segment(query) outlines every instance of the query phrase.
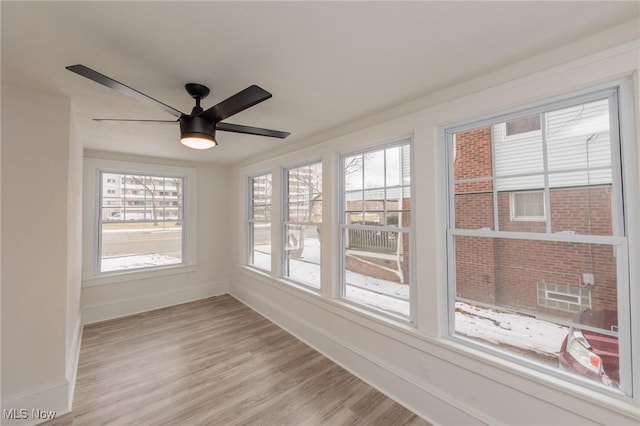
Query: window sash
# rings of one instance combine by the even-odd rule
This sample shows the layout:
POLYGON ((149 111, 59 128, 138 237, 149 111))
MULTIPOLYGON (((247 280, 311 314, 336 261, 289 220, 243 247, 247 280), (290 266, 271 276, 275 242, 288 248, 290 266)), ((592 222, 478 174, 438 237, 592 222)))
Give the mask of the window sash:
MULTIPOLYGON (((518 112, 456 126, 445 130, 448 184, 447 234, 448 314, 448 333, 452 338, 459 339, 474 347, 479 347, 477 343, 456 334, 455 313, 453 305, 458 298, 455 289, 456 269, 454 236, 480 236, 496 238, 527 239, 547 241, 575 242, 597 244, 608 244, 614 247, 617 274, 618 310, 618 332, 604 333, 599 328, 591 331, 619 336, 620 376, 619 390, 632 397, 631 361, 630 354, 631 341, 628 299, 630 282, 628 256, 629 250, 623 213, 622 174, 621 144, 618 120, 618 88, 615 87, 545 104, 518 112), (456 134, 485 126, 491 126, 511 119, 539 113, 544 117, 544 113, 602 99, 608 99, 611 165, 591 167, 584 170, 588 172, 607 169, 611 170, 611 201, 612 235, 579 235, 562 232, 552 232, 549 224, 545 233, 537 233, 506 231, 498 230, 498 215, 496 179, 502 176, 495 176, 495 160, 492 146, 493 176, 454 180, 453 172, 453 162, 456 157, 455 148, 456 134), (455 185, 464 182, 485 182, 492 182, 494 194, 494 205, 495 229, 459 229, 455 227, 455 185)), ((479 344, 486 350, 506 359, 538 368, 536 361, 512 356, 494 346, 479 344)), ((548 171, 545 157, 545 212, 547 223, 550 219, 549 186, 549 175, 563 172, 559 170, 548 171)), ((564 379, 573 380, 577 378, 563 374, 564 379)), ((560 375, 557 370, 550 371, 544 367, 545 371, 560 375)), ((587 386, 599 387, 595 384, 581 382, 587 386)), ((530 176, 538 173, 524 173, 520 176, 530 176)), ((541 126, 544 133, 545 124, 543 119, 541 126)), ((575 172, 575 168, 567 171, 575 172)), ((582 329, 590 329, 581 325, 582 329)))
MULTIPOLYGON (((186 176, 146 173, 142 174, 121 170, 97 169, 97 200, 96 205, 97 239, 96 274, 99 276, 127 272, 132 272, 186 265, 186 235, 187 221, 184 203, 185 195, 188 191, 186 176), (141 266, 133 265, 129 267, 124 259, 139 256, 148 256, 153 253, 133 252, 119 257, 123 260, 110 268, 104 265, 105 232, 104 225, 121 222, 125 223, 160 222, 180 221, 179 254, 180 258, 175 262, 160 253, 154 254, 157 258, 145 261, 143 257, 141 266), (174 205, 173 196, 166 195, 167 181, 180 181, 175 189, 178 194, 174 205), (127 182, 142 178, 144 182, 135 184, 142 193, 134 194, 127 191, 127 182), (105 219, 105 211, 117 209, 121 217, 117 221, 105 219), (107 187, 118 183, 118 179, 106 176, 116 175, 120 176, 120 195, 114 195, 117 191, 107 187), (160 180, 161 186, 156 187, 154 182, 151 188, 147 187, 148 182, 152 182, 160 180), (175 212, 175 217, 166 213, 175 212), (148 195, 149 191, 153 191, 154 195, 148 195), (163 256, 167 259, 160 258, 156 256, 163 256), (144 262, 151 263, 145 266, 144 262)), ((124 249, 127 243, 122 243, 124 249)))
MULTIPOLYGON (((299 227, 302 232, 305 226, 321 228, 322 224, 322 161, 317 161, 289 168, 283 170, 283 201, 282 254, 282 276, 286 279, 309 288, 314 291, 321 291, 321 281, 315 284, 291 276, 290 254, 293 248, 289 246, 290 240, 290 229, 299 227), (308 187, 304 190, 294 192, 291 187, 292 179, 291 173, 296 172, 302 172, 302 169, 306 169, 310 173, 317 173, 316 178, 319 177, 318 188, 314 188, 308 187), (297 211, 307 209, 306 220, 300 220, 300 214, 296 213, 293 220, 291 216, 292 207, 297 211), (320 222, 313 222, 314 210, 320 207, 320 222)), ((296 181, 296 188, 305 187, 304 183, 296 181)), ((320 269, 322 260, 321 256, 317 267, 320 269)), ((297 244, 304 244, 301 237, 297 244)), ((319 280, 323 279, 320 275, 319 280)), ((321 250, 321 241, 319 250, 321 250)))
MULTIPOLYGON (((271 212, 272 202, 272 173, 265 173, 260 175, 250 176, 247 180, 248 194, 247 205, 247 256, 246 261, 249 266, 269 272, 271 268, 270 264, 262 266, 257 262, 255 257, 256 251, 256 228, 260 229, 267 228, 262 232, 269 236, 269 247, 272 247, 273 243, 271 239, 271 224, 272 216, 271 212), (264 192, 260 191, 256 191, 256 186, 264 188, 264 192)), ((267 256, 271 259, 272 253, 267 256)))
MULTIPOLYGON (((397 320, 414 323, 416 316, 415 301, 414 242, 412 205, 413 201, 413 188, 411 184, 413 150, 411 141, 405 139, 400 141, 356 152, 341 155, 339 164, 340 170, 340 213, 339 222, 341 251, 340 256, 340 282, 339 297, 346 302, 357 306, 363 309, 397 320), (393 313, 377 307, 373 307, 347 298, 347 285, 352 286, 347 281, 346 256, 346 239, 345 234, 352 230, 357 230, 406 234, 409 240, 409 258, 408 262, 409 282, 408 314, 406 316, 393 313), (381 175, 384 183, 365 182, 366 174, 372 172, 371 165, 367 166, 367 155, 383 155, 385 162, 389 151, 400 148, 399 153, 400 168, 397 174, 390 173, 384 163, 384 171, 381 175), (407 196, 411 201, 408 209, 403 209, 402 205, 389 209, 385 200, 389 200, 386 194, 391 191, 399 191, 401 201, 407 196), (395 214, 409 213, 411 223, 401 227, 386 224, 388 213, 395 214), (382 191, 381 204, 382 208, 378 210, 369 210, 366 205, 366 194, 373 191, 382 191), (362 201, 360 208, 347 207, 347 194, 362 194, 356 198, 362 201), (383 219, 379 225, 364 224, 369 213, 379 213, 383 219), (346 223, 349 215, 360 215, 362 223, 354 224, 346 223), (357 176, 346 176, 346 168, 356 169, 361 168, 357 176)), ((394 151, 389 157, 396 156, 394 151)), ((374 158, 379 162, 380 158, 374 158)))

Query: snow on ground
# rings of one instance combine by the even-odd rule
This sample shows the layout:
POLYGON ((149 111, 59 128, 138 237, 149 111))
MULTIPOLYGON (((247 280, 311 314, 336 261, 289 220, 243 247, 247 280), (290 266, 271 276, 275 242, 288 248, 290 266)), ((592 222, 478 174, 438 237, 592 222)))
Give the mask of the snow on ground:
MULTIPOLYGON (((493 344, 510 346, 552 357, 557 357, 562 342, 569 328, 554 323, 512 313, 498 311, 461 302, 456 302, 455 327, 457 333, 470 337, 480 339, 493 344)), ((409 285, 379 279, 346 270, 346 299, 365 305, 371 306, 405 318, 409 317, 409 285)), ((318 287, 320 282, 320 242, 315 238, 305 238, 303 256, 299 259, 291 259, 289 267, 291 277, 318 287)), ((268 270, 270 269, 270 247, 257 245, 254 260, 255 266, 268 270)))
POLYGON ((497 311, 460 302, 456 302, 456 311, 455 315, 456 331, 461 334, 471 337, 479 338, 494 344, 508 345, 550 356, 558 356, 562 342, 568 331, 568 327, 518 314, 497 311))
POLYGON ((101 260, 101 272, 108 272, 117 270, 128 269, 142 268, 156 266, 162 266, 181 263, 180 259, 165 255, 154 253, 151 254, 107 257, 101 260))

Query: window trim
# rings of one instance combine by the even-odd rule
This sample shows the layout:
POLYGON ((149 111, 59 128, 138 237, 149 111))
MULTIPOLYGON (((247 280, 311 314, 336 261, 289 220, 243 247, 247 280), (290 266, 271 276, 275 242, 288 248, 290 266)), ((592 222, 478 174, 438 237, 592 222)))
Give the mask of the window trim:
POLYGON ((248 267, 252 268, 263 273, 272 274, 273 266, 273 234, 272 229, 274 224, 273 209, 274 203, 273 178, 274 174, 271 170, 263 172, 247 175, 245 179, 246 185, 246 211, 247 215, 245 221, 246 238, 245 243, 246 251, 243 264, 248 267), (255 178, 271 175, 271 209, 270 221, 260 221, 260 223, 268 223, 270 227, 270 243, 271 249, 270 258, 271 262, 268 270, 251 263, 253 255, 254 232, 251 231, 251 223, 256 224, 253 215, 253 183, 255 178))
MULTIPOLYGON (((635 143, 633 81, 628 78, 593 87, 569 94, 551 97, 539 102, 533 102, 521 108, 514 108, 501 114, 487 115, 475 120, 440 128, 444 149, 444 174, 446 189, 443 193, 446 217, 445 224, 446 254, 443 258, 447 278, 443 281, 446 288, 442 299, 446 307, 442 317, 444 321, 442 328, 443 336, 450 341, 459 343, 472 350, 480 349, 484 353, 571 382, 604 394, 604 390, 640 402, 640 360, 631 359, 632 348, 637 352, 640 345, 640 332, 636 329, 632 336, 631 324, 638 322, 637 312, 630 312, 631 302, 640 298, 640 291, 633 287, 639 283, 631 279, 633 271, 639 267, 628 259, 639 252, 640 228, 628 220, 635 213, 635 218, 640 211, 638 203, 631 194, 637 194, 638 178, 635 169, 636 150, 635 143), (477 236, 555 241, 578 242, 613 245, 618 260, 616 271, 619 282, 624 283, 618 287, 618 306, 620 322, 618 329, 620 361, 620 377, 627 376, 632 380, 621 380, 618 389, 611 392, 611 388, 578 376, 570 375, 528 359, 515 356, 491 346, 455 334, 455 310, 451 302, 456 300, 455 285, 455 263, 449 260, 455 258, 453 239, 457 235, 477 236), (495 231, 487 229, 455 229, 455 212, 453 164, 454 155, 450 148, 454 134, 484 126, 489 126, 516 118, 563 108, 607 97, 614 107, 610 109, 610 130, 612 138, 617 137, 618 143, 611 146, 612 196, 612 210, 613 236, 586 236, 567 233, 536 233, 495 231), (630 165, 626 165, 620 151, 626 151, 630 165), (622 189, 623 177, 625 182, 625 193, 622 189)), ((495 175, 487 180, 495 182, 495 175)), ((542 120, 541 129, 546 125, 542 120)))
MULTIPOLYGON (((414 210, 415 206, 414 149, 413 136, 407 136, 374 145, 368 145, 362 148, 340 153, 338 157, 338 167, 339 173, 337 193, 339 214, 337 223, 339 236, 337 240, 339 249, 337 263, 339 280, 337 298, 346 304, 413 327, 417 326, 417 298, 415 262, 416 257, 415 216, 414 210), (344 159, 349 156, 360 155, 385 150, 391 148, 403 146, 408 144, 410 151, 410 167, 409 174, 411 205, 411 221, 408 227, 388 226, 375 226, 375 230, 382 231, 405 232, 409 234, 409 309, 409 315, 405 317, 393 314, 382 309, 359 303, 346 298, 345 294, 346 290, 345 239, 344 234, 348 226, 345 222, 345 200, 346 184, 344 176, 344 159)), ((363 225, 351 225, 350 227, 358 229, 371 229, 371 226, 363 225)), ((362 187, 361 191, 365 191, 369 188, 362 187)), ((404 186, 401 180, 400 186, 404 186)))
POLYGON ((83 210, 83 243, 85 253, 83 257, 82 280, 85 287, 156 277, 194 271, 197 264, 197 190, 196 169, 192 167, 186 167, 97 158, 93 157, 85 157, 84 161, 83 210), (171 265, 104 272, 99 272, 100 252, 98 246, 100 239, 100 190, 101 186, 100 177, 100 172, 105 172, 163 176, 184 178, 183 199, 183 242, 182 263, 171 265))

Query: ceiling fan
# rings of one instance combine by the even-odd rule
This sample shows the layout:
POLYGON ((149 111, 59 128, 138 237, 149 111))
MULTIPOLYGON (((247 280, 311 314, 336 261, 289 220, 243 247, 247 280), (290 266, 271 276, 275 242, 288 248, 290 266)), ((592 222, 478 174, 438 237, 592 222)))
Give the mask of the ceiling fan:
POLYGON ((272 94, 256 85, 252 85, 208 109, 204 110, 200 105, 200 101, 210 93, 209 87, 195 83, 189 83, 184 86, 190 97, 195 98, 196 104, 189 115, 174 108, 83 65, 66 66, 66 69, 140 101, 161 109, 177 118, 177 120, 145 120, 123 119, 94 119, 98 121, 114 121, 160 123, 180 123, 181 143, 191 148, 198 149, 212 148, 218 144, 215 138, 216 130, 285 139, 291 133, 287 132, 221 122, 229 117, 272 97, 272 94))

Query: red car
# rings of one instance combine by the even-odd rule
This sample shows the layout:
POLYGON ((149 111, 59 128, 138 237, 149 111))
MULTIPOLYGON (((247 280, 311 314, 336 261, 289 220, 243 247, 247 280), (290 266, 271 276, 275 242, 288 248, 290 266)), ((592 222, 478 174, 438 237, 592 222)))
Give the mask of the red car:
MULTIPOLYGON (((561 368, 602 382, 607 385, 617 387, 619 383, 619 346, 617 337, 603 334, 594 331, 573 327, 569 331, 562 344, 559 357, 559 363, 561 368)), ((614 332, 618 331, 618 324, 617 311, 609 310, 597 310, 585 309, 577 314, 574 323, 614 332)))

